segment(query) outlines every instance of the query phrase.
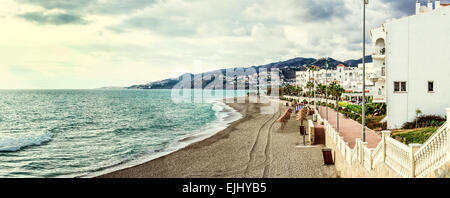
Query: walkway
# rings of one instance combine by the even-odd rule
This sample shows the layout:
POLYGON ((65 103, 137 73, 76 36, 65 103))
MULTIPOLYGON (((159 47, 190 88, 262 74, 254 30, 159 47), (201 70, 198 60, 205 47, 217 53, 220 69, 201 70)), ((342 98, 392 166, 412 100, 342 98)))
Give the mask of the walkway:
MULTIPOLYGON (((340 133, 343 137, 345 142, 349 143, 350 148, 353 148, 355 144, 357 138, 362 138, 362 125, 352 119, 346 118, 340 113, 339 119, 340 133)), ((381 136, 377 134, 372 130, 366 127, 366 142, 368 142, 368 148, 375 148, 381 140, 381 136)), ((328 118, 329 118, 328 122, 336 129, 336 111, 328 107, 328 118)), ((326 120, 326 107, 319 107, 319 111, 322 118, 326 120)))

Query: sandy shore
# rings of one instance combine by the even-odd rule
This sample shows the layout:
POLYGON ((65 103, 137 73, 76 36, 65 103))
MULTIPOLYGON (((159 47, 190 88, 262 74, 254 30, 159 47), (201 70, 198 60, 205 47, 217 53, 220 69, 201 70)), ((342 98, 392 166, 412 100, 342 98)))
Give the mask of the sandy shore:
POLYGON ((276 121, 287 108, 282 105, 276 114, 265 115, 260 113, 260 108, 268 105, 264 104, 240 104, 234 103, 229 105, 244 115, 242 119, 231 124, 228 128, 205 140, 193 144, 176 152, 153 160, 146 163, 100 176, 106 178, 196 178, 200 177, 213 178, 261 178, 265 177, 274 178, 280 177, 287 178, 291 177, 298 178, 337 177, 335 166, 324 166, 321 151, 322 146, 310 147, 300 147, 304 144, 298 131, 298 124, 293 118, 282 131, 281 124, 276 121))

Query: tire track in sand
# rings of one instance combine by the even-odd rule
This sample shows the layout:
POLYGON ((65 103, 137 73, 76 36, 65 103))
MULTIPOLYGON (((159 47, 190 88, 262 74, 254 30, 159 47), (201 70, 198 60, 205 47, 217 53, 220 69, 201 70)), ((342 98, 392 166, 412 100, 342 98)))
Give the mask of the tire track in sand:
MULTIPOLYGON (((258 140, 261 138, 261 134, 263 130, 263 128, 267 126, 267 124, 275 118, 277 118, 278 113, 274 113, 271 118, 266 121, 259 129, 256 137, 251 149, 249 153, 249 160, 246 165, 245 171, 244 172, 244 176, 247 175, 248 175, 251 164, 253 164, 255 160, 256 150, 258 144, 262 142, 258 140)), ((275 122, 275 120, 274 120, 268 130, 268 133, 270 133, 270 129, 273 125, 275 122)), ((255 166, 256 167, 260 165, 255 166)), ((267 160, 266 158, 265 161, 267 160)), ((267 143, 267 140, 266 141, 267 143)), ((267 159, 267 156, 266 157, 267 159)))

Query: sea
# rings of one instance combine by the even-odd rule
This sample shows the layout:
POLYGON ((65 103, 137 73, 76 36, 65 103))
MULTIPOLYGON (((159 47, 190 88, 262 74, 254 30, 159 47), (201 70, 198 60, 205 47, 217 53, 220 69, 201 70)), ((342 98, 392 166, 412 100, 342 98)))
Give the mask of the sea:
POLYGON ((200 90, 192 91, 191 97, 197 97, 193 100, 181 102, 175 99, 173 90, 99 90, 0 90, 0 178, 24 178, 85 177, 94 177, 102 174, 137 165, 176 151, 190 144, 207 138, 224 129, 231 123, 239 119, 243 116, 220 100, 226 97, 237 97, 247 95, 247 91, 231 90, 200 90))

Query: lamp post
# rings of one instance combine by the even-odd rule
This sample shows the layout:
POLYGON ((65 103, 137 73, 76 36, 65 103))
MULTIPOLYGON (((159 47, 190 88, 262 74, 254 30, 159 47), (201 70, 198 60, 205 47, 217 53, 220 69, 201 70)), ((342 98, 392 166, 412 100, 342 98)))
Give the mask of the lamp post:
POLYGON ((326 77, 326 81, 325 86, 326 84, 326 90, 325 88, 326 92, 326 119, 328 122, 328 73, 327 75, 328 67, 328 56, 326 59, 326 71, 325 73, 326 77))
POLYGON ((362 108, 362 142, 366 142, 365 123, 365 91, 366 87, 365 82, 365 54, 366 36, 366 32, 365 34, 366 26, 365 22, 366 16, 366 6, 369 2, 369 0, 364 0, 363 3, 363 74, 362 78, 363 82, 363 89, 362 108))
POLYGON ((314 75, 315 67, 312 73, 313 73, 313 85, 314 101, 314 110, 317 114, 316 110, 317 112, 317 106, 316 91, 316 80, 314 75))

